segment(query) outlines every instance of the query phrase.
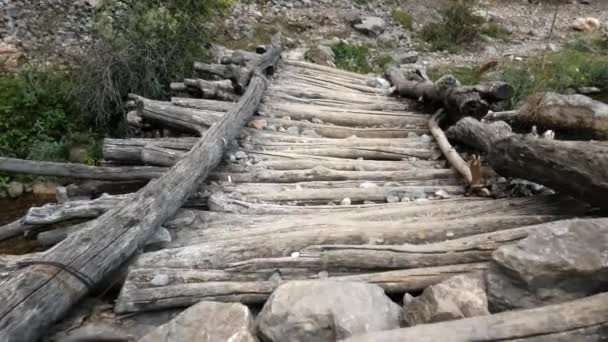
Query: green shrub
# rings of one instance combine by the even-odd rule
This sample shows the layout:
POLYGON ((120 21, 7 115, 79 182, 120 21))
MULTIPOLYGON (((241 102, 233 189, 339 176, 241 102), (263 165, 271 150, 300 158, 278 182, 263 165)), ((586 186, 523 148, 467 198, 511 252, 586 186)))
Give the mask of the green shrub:
POLYGON ((424 25, 419 33, 421 39, 427 42, 433 50, 443 50, 454 51, 466 44, 473 42, 479 36, 480 25, 485 21, 482 17, 475 15, 473 7, 475 0, 450 0, 448 6, 441 11, 442 16, 439 21, 429 23, 424 25))
POLYGON ((368 73, 372 71, 372 69, 368 61, 370 50, 367 46, 361 45, 352 45, 344 42, 340 42, 332 48, 335 55, 335 63, 338 68, 359 73, 368 73))
POLYGON ((535 92, 546 91, 564 92, 569 89, 574 89, 585 86, 604 88, 608 82, 608 55, 588 53, 568 49, 540 57, 532 58, 525 62, 506 65, 501 74, 501 79, 514 87, 514 94, 513 103, 516 104, 535 92))
POLYGON ((204 60, 206 53, 205 46, 213 39, 206 24, 212 16, 224 13, 231 5, 231 0, 207 0, 203 1, 181 0, 128 0, 123 2, 107 1, 100 6, 95 19, 95 28, 91 44, 85 47, 83 54, 77 56, 74 64, 79 65, 75 81, 77 85, 73 94, 73 98, 81 112, 89 114, 91 120, 100 125, 113 125, 122 121, 124 113, 122 103, 128 93, 136 93, 149 98, 166 99, 169 94, 169 85, 171 81, 191 76, 192 65, 195 60, 204 60))
POLYGON ((10 75, 4 75, 0 77, 0 155, 18 158, 28 158, 52 160, 61 159, 65 156, 62 140, 65 134, 77 124, 78 120, 67 104, 66 99, 72 87, 67 75, 62 71, 55 70, 39 65, 27 65, 18 74, 10 75))
POLYGON ((414 23, 413 18, 410 14, 403 11, 399 9, 393 9, 391 12, 391 16, 395 22, 401 26, 403 28, 408 30, 412 30, 414 26, 414 23))

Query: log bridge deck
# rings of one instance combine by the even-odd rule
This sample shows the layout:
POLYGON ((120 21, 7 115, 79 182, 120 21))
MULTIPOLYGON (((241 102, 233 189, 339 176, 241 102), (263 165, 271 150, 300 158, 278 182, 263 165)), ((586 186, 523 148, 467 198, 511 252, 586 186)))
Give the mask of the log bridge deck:
MULTIPOLYGON (((162 186, 161 193, 183 192, 183 203, 160 206, 170 220, 141 219, 151 226, 159 222, 173 237, 161 249, 141 254, 132 262, 114 310, 119 313, 182 307, 204 300, 262 303, 285 280, 331 278, 336 280, 373 282, 392 293, 420 290, 451 275, 485 270, 492 251, 501 245, 521 239, 536 224, 583 215, 585 208, 559 196, 540 196, 525 198, 493 199, 465 196, 466 188, 462 176, 448 165, 429 131, 429 115, 410 111, 408 103, 388 95, 385 90, 366 85, 367 76, 302 62, 283 60, 270 81, 258 110, 234 141, 224 141, 224 154, 218 166, 195 191, 168 185, 162 175, 197 143, 196 132, 204 132, 242 103, 176 97, 169 103, 134 97, 137 110, 129 114, 130 123, 141 126, 151 121, 192 133, 194 137, 120 140, 107 138, 104 145, 104 159, 113 165, 92 178, 120 180, 154 180, 146 186, 162 186)), ((92 218, 107 212, 118 216, 116 208, 147 198, 139 193, 105 197, 87 202, 88 212, 67 208, 71 202, 31 211, 25 219, 27 225, 55 223, 67 218, 92 218)), ((4 284, 0 278, 0 299, 11 304, 0 310, 0 328, 5 328, 7 342, 15 336, 27 336, 27 328, 10 317, 21 317, 16 310, 37 297, 29 293, 18 295, 7 294, 6 288, 16 288, 26 280, 8 280, 4 284)), ((76 233, 78 226, 62 231, 70 236, 45 254, 50 259, 71 243, 75 245, 94 230, 76 233)), ((136 246, 106 242, 103 237, 90 243, 96 248, 103 243, 128 251, 108 260, 125 261, 136 246)), ((144 227, 131 228, 124 222, 125 238, 142 238, 144 227)), ((199 87, 204 94, 209 84, 191 80, 173 88, 199 87)), ((96 265, 70 259, 82 272, 90 274, 96 265)), ((63 300, 66 308, 48 315, 57 320, 78 297, 63 300)), ((72 278, 69 285, 82 292, 82 285, 72 278)), ((36 312, 22 319, 30 324, 38 317, 36 312)), ((106 221, 111 220, 104 215, 94 221, 106 221)), ((153 206, 145 215, 156 215, 153 206)), ((110 253, 100 249, 94 256, 110 253)), ((41 282, 36 289, 49 285, 41 282)), ((215 89, 216 97, 223 89, 215 89)), ((107 270, 117 267, 104 265, 107 270)))

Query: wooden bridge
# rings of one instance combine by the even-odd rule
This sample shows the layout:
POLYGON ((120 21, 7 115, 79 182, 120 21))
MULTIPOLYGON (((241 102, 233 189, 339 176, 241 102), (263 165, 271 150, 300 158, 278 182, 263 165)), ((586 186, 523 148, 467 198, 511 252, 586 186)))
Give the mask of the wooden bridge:
POLYGON ((0 281, 0 341, 23 341, 38 338, 51 323, 62 318, 69 308, 121 265, 128 265, 128 273, 114 310, 119 313, 182 307, 204 300, 263 303, 280 283, 295 279, 330 279, 376 283, 390 293, 420 290, 453 275, 486 269, 493 250, 502 244, 523 238, 531 225, 583 215, 586 207, 555 195, 523 198, 492 199, 467 195, 468 187, 461 174, 449 165, 429 128, 430 115, 412 111, 412 104, 389 95, 386 89, 367 86, 366 76, 304 62, 279 60, 280 48, 276 44, 263 54, 225 55, 226 64, 195 66, 200 71, 222 76, 232 81, 187 80, 173 85, 174 90, 194 90, 205 97, 239 99, 235 102, 181 97, 165 103, 134 96, 128 122, 138 127, 154 124, 186 133, 177 138, 105 139, 104 158, 110 165, 98 167, 45 163, 33 167, 25 162, 3 159, 3 167, 33 173, 127 182, 132 186, 145 186, 135 193, 107 195, 91 200, 78 200, 32 209, 25 218, 3 230, 11 229, 9 234, 71 219, 90 219, 79 225, 41 233, 38 237, 55 246, 44 253, 6 260, 0 281), (152 250, 146 242, 160 230, 172 236, 152 250), (145 252, 132 259, 142 248, 145 252))

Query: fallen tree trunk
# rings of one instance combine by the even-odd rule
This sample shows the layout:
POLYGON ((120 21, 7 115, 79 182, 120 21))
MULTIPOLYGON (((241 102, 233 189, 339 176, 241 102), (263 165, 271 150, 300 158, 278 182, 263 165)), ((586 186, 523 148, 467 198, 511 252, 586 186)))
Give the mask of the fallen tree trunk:
POLYGON ((0 241, 1 241, 17 236, 22 235, 28 230, 32 227, 23 222, 23 218, 18 220, 13 222, 2 226, 0 226, 0 241))
POLYGON ((88 179, 114 181, 141 180, 146 180, 159 177, 167 170, 166 168, 146 166, 124 166, 120 167, 92 166, 80 164, 62 163, 35 161, 0 157, 0 171, 5 172, 19 174, 25 174, 62 177, 80 179, 88 179))
POLYGON ((236 103, 230 102, 220 101, 205 99, 182 98, 178 97, 171 97, 171 103, 177 106, 191 108, 207 110, 218 112, 228 112, 236 103))
POLYGON ((224 101, 228 101, 233 102, 238 101, 238 95, 235 94, 231 81, 227 80, 217 81, 209 81, 201 79, 185 79, 184 84, 188 87, 192 87, 197 88, 200 92, 202 98, 207 99, 218 99, 224 101))
POLYGON ((169 102, 150 100, 137 95, 132 94, 128 96, 137 103, 137 112, 142 118, 174 128, 189 132, 197 133, 199 134, 203 132, 209 127, 221 119, 224 113, 176 106, 169 102))
MULTIPOLYGON (((548 92, 529 97, 520 109, 509 116, 508 121, 519 127, 528 129, 533 126, 537 126, 541 130, 554 130, 561 136, 572 137, 579 139, 595 139, 604 140, 608 139, 608 105, 602 102, 594 100, 584 95, 564 95, 548 92)), ((484 119, 491 121, 502 120, 506 117, 500 112, 488 116, 484 119)))
POLYGON ((488 125, 471 118, 464 118, 448 130, 449 137, 486 153, 486 161, 501 175, 526 179, 546 186, 564 194, 570 195, 602 208, 608 208, 606 197, 608 193, 608 146, 591 142, 573 141, 560 141, 534 138, 513 134, 503 125, 498 124, 488 125))
POLYGON ((396 88, 396 92, 403 97, 418 99, 429 102, 442 104, 446 111, 451 121, 455 122, 462 117, 469 116, 480 119, 488 113, 489 104, 481 98, 480 94, 471 88, 465 87, 449 87, 439 86, 429 82, 410 81, 405 79, 400 69, 394 66, 387 69, 386 76, 396 88))
POLYGON ((551 336, 558 333, 567 333, 579 329, 608 325, 608 292, 560 304, 540 307, 535 309, 511 311, 492 315, 482 316, 431 324, 425 324, 408 328, 371 333, 350 338, 343 341, 348 342, 396 342, 405 341, 432 342, 445 340, 448 335, 450 341, 456 342, 479 341, 502 341, 518 339, 552 341, 551 336))
MULTIPOLYGON (((121 205, 103 215, 82 231, 69 237, 40 257, 41 261, 47 261, 64 267, 35 264, 12 273, 0 286, 0 301, 4 304, 0 308, 0 340, 10 342, 30 341, 37 340, 49 325, 64 316, 71 307, 105 277, 135 253, 163 222, 175 213, 221 159, 225 142, 234 138, 256 110, 262 98, 267 82, 262 73, 267 67, 255 69, 250 85, 238 104, 219 121, 208 130, 188 155, 160 178, 149 184, 121 205)), ((281 47, 274 46, 261 58, 274 65, 280 57, 281 47)))
MULTIPOLYGON (((275 274, 274 270, 266 273, 236 274, 220 270, 201 270, 197 269, 185 270, 169 268, 141 269, 141 270, 131 268, 128 279, 124 286, 116 303, 115 312, 122 313, 155 310, 179 307, 189 306, 203 300, 252 304, 262 303, 267 300, 274 290, 284 282, 294 279, 318 279, 323 276, 317 274, 306 276, 289 275, 270 278, 275 274), (154 287, 145 287, 145 278, 153 274, 167 275, 173 281, 166 286, 154 287)), ((369 273, 352 275, 330 274, 329 279, 336 281, 365 282, 380 285, 387 293, 400 293, 419 290, 440 282, 454 275, 483 271, 489 267, 487 263, 468 264, 385 272, 369 273)))

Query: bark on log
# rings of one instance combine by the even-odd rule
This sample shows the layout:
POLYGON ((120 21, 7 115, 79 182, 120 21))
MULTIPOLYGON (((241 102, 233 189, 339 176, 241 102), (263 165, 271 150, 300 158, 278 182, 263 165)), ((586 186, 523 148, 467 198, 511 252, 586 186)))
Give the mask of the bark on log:
POLYGON ((189 132, 200 133, 204 132, 209 127, 221 119, 224 113, 182 107, 173 105, 169 102, 150 100, 137 95, 131 94, 130 98, 136 101, 137 105, 137 112, 142 118, 165 125, 169 127, 178 129, 189 132))
POLYGON ((429 128, 439 147, 445 157, 453 168, 457 170, 462 176, 469 186, 472 184, 473 180, 472 174, 470 169, 466 162, 462 159, 456 150, 452 147, 439 124, 444 112, 440 110, 429 120, 429 128))
POLYGON ((184 84, 188 87, 192 87, 198 89, 202 98, 207 99, 217 99, 223 101, 228 101, 233 102, 238 101, 238 95, 235 94, 230 80, 214 81, 209 81, 201 79, 185 79, 184 84))
POLYGON ((608 146, 591 142, 569 141, 560 141, 534 138, 513 134, 506 130, 497 130, 495 125, 487 125, 471 118, 465 118, 447 131, 449 137, 485 152, 487 161, 500 175, 522 178, 541 184, 567 195, 573 196, 604 209, 608 207, 606 196, 608 192, 608 146))
POLYGON ((170 102, 176 106, 191 108, 207 110, 217 112, 227 112, 236 104, 231 102, 220 101, 204 99, 196 99, 188 98, 172 97, 170 102))
MULTIPOLYGON (((267 81, 257 68, 246 92, 237 105, 218 122, 209 129, 188 155, 160 178, 146 186, 122 205, 105 214, 84 230, 69 237, 43 255, 40 259, 65 265, 90 279, 91 283, 96 284, 130 257, 154 232, 165 220, 174 214, 197 186, 220 161, 225 142, 233 139, 256 110, 262 98, 267 81)), ((32 265, 12 273, 9 278, 0 284, 0 301, 4 304, 0 308, 0 340, 10 342, 37 340, 51 323, 63 317, 71 307, 90 290, 83 281, 63 269, 48 265, 32 265)), ((264 57, 275 65, 280 57, 281 47, 273 46, 264 57)))
MULTIPOLYGON (((274 271, 264 274, 255 273, 241 275, 219 270, 186 270, 166 268, 146 269, 137 270, 132 268, 127 282, 123 288, 115 306, 115 312, 122 313, 155 310, 177 307, 189 306, 203 300, 230 302, 239 302, 247 304, 254 304, 263 303, 277 287, 283 283, 284 279, 280 275, 272 278, 274 271), (146 287, 138 288, 139 280, 148 277, 152 274, 166 274, 174 282, 170 285, 161 287, 146 287)), ((483 271, 489 266, 485 263, 468 264, 385 272, 369 273, 353 275, 330 275, 330 279, 335 281, 366 282, 379 285, 388 293, 400 293, 419 290, 442 281, 454 275, 483 271)), ((310 276, 296 275, 286 276, 284 280, 298 279, 318 279, 323 276, 317 274, 310 276)))
MULTIPOLYGON (((572 137, 578 139, 593 139, 604 140, 608 139, 608 105, 599 101, 596 101, 584 95, 563 95, 549 92, 531 96, 510 120, 512 122, 519 127, 528 129, 533 126, 537 126, 541 130, 546 130, 550 129, 557 132, 559 136, 572 137)), ((500 116, 487 118, 494 120, 496 119, 501 120, 500 116)))
POLYGON ((452 321, 430 324, 425 324, 414 327, 367 334, 353 337, 343 341, 346 342, 398 342, 405 341, 432 342, 444 340, 449 336, 449 341, 457 342, 474 341, 502 341, 518 339, 523 339, 552 341, 552 335, 584 328, 592 328, 596 326, 608 324, 608 293, 605 293, 555 305, 545 306, 533 309, 512 311, 491 315, 474 317, 452 321))
POLYGON ((387 77, 397 89, 397 93, 404 97, 416 99, 422 98, 425 101, 442 104, 446 110, 451 121, 455 122, 462 117, 469 116, 480 119, 488 113, 488 103, 482 99, 478 92, 466 87, 441 87, 429 82, 408 81, 403 76, 399 68, 394 66, 387 69, 387 77))
POLYGON ((72 179, 87 179, 116 181, 139 180, 147 180, 160 177, 167 169, 166 168, 146 166, 129 166, 115 167, 93 166, 78 164, 35 161, 0 157, 0 171, 9 173, 48 176, 64 177, 72 179))

